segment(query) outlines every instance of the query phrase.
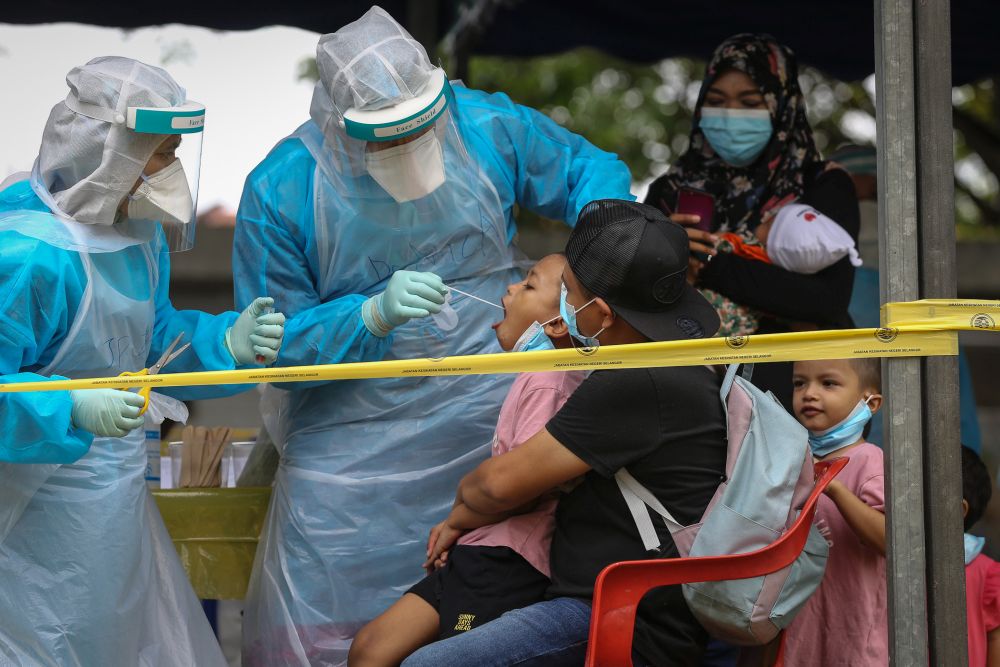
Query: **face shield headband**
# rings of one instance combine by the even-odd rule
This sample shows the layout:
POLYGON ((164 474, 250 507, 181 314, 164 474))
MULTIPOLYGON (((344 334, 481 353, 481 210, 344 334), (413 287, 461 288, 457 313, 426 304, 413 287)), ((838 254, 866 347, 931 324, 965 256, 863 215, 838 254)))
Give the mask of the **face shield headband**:
POLYGON ((124 113, 80 101, 71 92, 65 100, 67 107, 78 114, 115 125, 123 125, 135 133, 161 135, 183 135, 183 140, 176 150, 176 162, 154 174, 143 177, 143 183, 129 198, 128 219, 158 223, 163 231, 170 252, 186 251, 194 246, 197 199, 200 175, 201 147, 205 118, 205 105, 190 100, 179 106, 163 107, 129 106, 124 113))
POLYGON ((388 108, 369 111, 350 109, 343 114, 342 127, 348 136, 366 142, 380 142, 394 140, 412 135, 433 124, 447 108, 452 97, 451 87, 442 69, 438 68, 433 71, 423 93, 415 97, 388 108))

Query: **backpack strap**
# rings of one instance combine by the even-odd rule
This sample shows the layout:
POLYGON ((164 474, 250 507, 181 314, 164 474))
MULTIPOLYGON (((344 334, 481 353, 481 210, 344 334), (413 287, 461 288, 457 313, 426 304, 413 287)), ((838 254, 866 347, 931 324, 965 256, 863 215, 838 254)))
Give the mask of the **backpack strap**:
MULTIPOLYGON (((737 374, 740 364, 735 363, 728 366, 720 390, 720 395, 724 408, 727 404, 727 398, 737 374)), ((752 364, 743 364, 743 371, 740 375, 746 381, 751 381, 754 365, 752 364)))
POLYGON ((684 528, 674 518, 671 514, 654 495, 633 477, 626 469, 622 468, 616 472, 615 479, 628 506, 646 550, 651 551, 658 550, 662 545, 646 507, 651 508, 663 518, 665 524, 672 535, 684 528))

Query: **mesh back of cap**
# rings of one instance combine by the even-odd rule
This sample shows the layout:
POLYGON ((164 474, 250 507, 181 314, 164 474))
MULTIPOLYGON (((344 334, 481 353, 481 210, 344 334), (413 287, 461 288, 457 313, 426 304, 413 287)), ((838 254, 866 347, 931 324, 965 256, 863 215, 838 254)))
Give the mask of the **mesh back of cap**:
POLYGON ((584 208, 566 246, 566 255, 575 277, 591 292, 601 297, 612 298, 626 281, 626 277, 642 238, 643 232, 653 212, 660 213, 655 209, 620 200, 600 200, 589 203, 584 208))

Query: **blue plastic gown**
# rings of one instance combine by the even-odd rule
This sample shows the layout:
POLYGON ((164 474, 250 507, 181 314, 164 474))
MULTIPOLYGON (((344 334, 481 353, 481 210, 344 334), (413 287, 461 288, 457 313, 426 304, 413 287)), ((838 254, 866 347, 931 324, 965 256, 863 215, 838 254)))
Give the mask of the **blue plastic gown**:
MULTIPOLYGON (((0 418, 6 443, 15 443, 17 463, 0 463, 0 646, 0 653, 15 664, 49 665, 172 666, 225 664, 144 482, 146 458, 143 430, 137 429, 124 438, 95 438, 72 427, 68 391, 0 395, 0 418), (76 462, 58 463, 82 455, 76 462)), ((0 331, 0 382, 23 381, 41 376, 89 377, 114 375, 152 363, 181 330, 193 346, 171 364, 170 371, 232 369, 235 363, 222 344, 225 329, 237 319, 235 311, 216 316, 174 309, 168 298, 169 257, 158 241, 130 246, 116 252, 79 254, 9 229, 0 233, 0 299, 5 319, 0 331)), ((25 181, 0 191, 0 211, 38 211, 34 224, 51 224, 51 218, 25 181)), ((245 386, 167 390, 176 398, 204 398, 245 390, 245 386)))
MULTIPOLYGON (((11 231, 0 232, 0 311, 5 315, 0 331, 0 382, 39 381, 33 372, 49 364, 69 330, 88 284, 79 255, 11 231)), ((0 394, 0 428, 6 437, 0 444, 0 461, 23 463, 69 463, 85 453, 93 436, 72 426, 70 421, 71 401, 68 391, 14 394, 0 394)), ((147 364, 152 363, 181 331, 186 332, 193 346, 169 365, 168 372, 234 369, 233 359, 220 343, 227 328, 236 320, 236 312, 215 316, 198 311, 177 311, 168 300, 169 280, 161 279, 155 290, 156 317, 147 364)), ((28 181, 21 181, 0 192, 0 211, 19 209, 48 211, 31 190, 28 181)), ((230 386, 226 387, 190 387, 156 390, 182 400, 213 398, 245 391, 247 387, 230 386)), ((127 260, 130 248, 119 252, 121 261, 102 262, 102 269, 116 273, 107 278, 116 284, 136 286, 127 260)), ((164 247, 158 254, 159 276, 169 276, 169 255, 164 247)))
MULTIPOLYGON (((500 352, 491 325, 501 313, 453 292, 451 303, 459 317, 456 328, 443 332, 431 318, 411 321, 383 339, 365 329, 359 312, 365 299, 382 291, 389 276, 398 269, 436 272, 447 284, 494 301, 521 275, 513 246, 515 204, 573 225, 582 206, 597 198, 629 198, 630 175, 624 164, 535 111, 513 104, 506 95, 456 88, 452 112, 469 159, 464 163, 453 137, 442 132, 447 182, 427 198, 396 204, 364 174, 334 163, 318 127, 311 120, 276 147, 248 178, 238 215, 234 261, 237 304, 246 304, 263 289, 288 317, 279 364, 290 366, 500 352)), ((244 662, 249 665, 344 665, 351 637, 361 626, 383 611, 420 578, 428 530, 446 515, 461 476, 487 457, 499 409, 511 378, 505 375, 351 381, 289 386, 265 398, 265 422, 283 453, 265 534, 259 549, 244 616, 244 662)))

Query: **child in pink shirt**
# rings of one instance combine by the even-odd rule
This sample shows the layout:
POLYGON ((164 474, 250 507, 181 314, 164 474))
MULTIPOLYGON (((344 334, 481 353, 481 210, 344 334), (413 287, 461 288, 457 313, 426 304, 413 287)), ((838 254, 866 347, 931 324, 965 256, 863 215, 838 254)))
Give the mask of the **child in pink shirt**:
MULTIPOLYGON (((508 516, 481 516, 458 502, 447 518, 431 530, 425 566, 429 574, 355 636, 348 659, 349 667, 396 665, 420 647, 489 622, 505 612, 541 601, 549 583, 549 552, 557 500, 553 497, 508 516)), ((560 285, 566 260, 562 254, 546 256, 531 269, 524 281, 509 286, 503 299, 504 319, 493 326, 500 344, 505 351, 529 351, 569 347, 566 324, 559 318, 560 285)), ((492 446, 493 457, 508 452, 540 432, 584 379, 583 371, 524 373, 516 378, 501 408, 492 446)))
POLYGON ((864 431, 873 413, 881 406, 879 359, 855 359, 795 362, 793 374, 793 407, 796 418, 810 431, 810 446, 817 461, 847 456, 850 461, 820 500, 816 516, 829 528, 830 553, 823 582, 785 632, 786 667, 871 667, 888 665, 883 456, 881 449, 865 441, 864 431))
MULTIPOLYGON (((985 539, 966 533, 964 537, 965 547, 968 642, 969 667, 1000 667, 1000 564, 981 553, 985 539)), ((992 484, 986 467, 974 451, 962 446, 962 470, 964 529, 968 530, 981 518, 992 495, 992 484)))

